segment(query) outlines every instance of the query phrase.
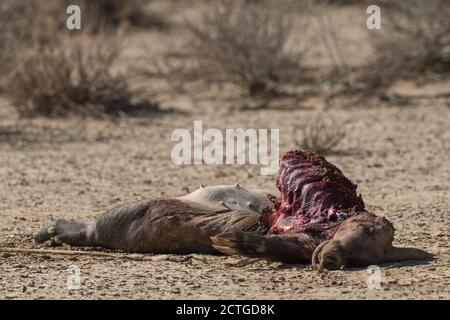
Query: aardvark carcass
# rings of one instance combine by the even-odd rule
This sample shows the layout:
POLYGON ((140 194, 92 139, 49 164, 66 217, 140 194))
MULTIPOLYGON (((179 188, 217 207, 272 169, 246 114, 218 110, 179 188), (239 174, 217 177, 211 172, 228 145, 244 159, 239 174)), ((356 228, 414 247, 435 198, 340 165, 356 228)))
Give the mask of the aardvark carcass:
POLYGON ((154 198, 126 204, 113 209, 94 220, 84 221, 69 221, 60 219, 38 232, 34 238, 36 243, 41 243, 53 238, 57 242, 77 246, 97 246, 134 252, 175 253, 221 253, 257 257, 285 262, 306 263, 311 261, 314 267, 329 269, 336 269, 346 266, 364 266, 376 263, 392 261, 429 259, 432 255, 422 250, 413 248, 399 248, 392 245, 394 229, 389 221, 366 210, 361 196, 356 194, 356 186, 335 166, 328 162, 321 156, 309 150, 297 150, 288 152, 281 157, 276 185, 280 193, 278 197, 262 190, 248 190, 238 185, 201 187, 188 195, 174 198, 154 198))

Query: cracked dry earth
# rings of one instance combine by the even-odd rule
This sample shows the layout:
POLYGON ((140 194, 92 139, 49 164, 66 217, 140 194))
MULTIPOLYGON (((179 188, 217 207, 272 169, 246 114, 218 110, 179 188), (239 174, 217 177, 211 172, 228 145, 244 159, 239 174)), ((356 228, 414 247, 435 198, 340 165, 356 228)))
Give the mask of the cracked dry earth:
MULTIPOLYGON (((319 273, 307 265, 289 265, 239 257, 203 255, 134 255, 115 253, 105 257, 76 255, 0 253, 0 298, 5 299, 135 299, 198 299, 202 298, 225 299, 241 298, 294 299, 325 298, 338 299, 450 299, 449 236, 450 214, 450 112, 446 103, 432 100, 416 106, 342 109, 326 111, 336 119, 336 125, 345 125, 347 135, 339 146, 339 152, 326 157, 358 185, 368 209, 391 220, 396 228, 395 245, 420 247, 437 254, 437 260, 426 263, 412 262, 381 265, 381 289, 367 289, 368 274, 366 268, 319 273), (67 290, 67 267, 77 265, 81 271, 81 286, 79 290, 67 290)), ((197 188, 200 183, 213 185, 233 183, 237 180, 249 188, 273 188, 275 176, 260 176, 258 166, 176 166, 170 161, 171 143, 170 136, 175 127, 192 129, 194 120, 202 119, 205 128, 280 128, 281 153, 295 147, 293 127, 313 111, 306 109, 221 112, 220 116, 213 109, 194 109, 185 114, 172 113, 137 119, 123 119, 116 122, 97 120, 19 120, 6 116, 0 118, 0 247, 34 248, 31 238, 34 233, 55 218, 91 218, 118 204, 153 196, 182 195, 197 188)), ((50 248, 45 249, 101 251, 97 248, 50 248)))

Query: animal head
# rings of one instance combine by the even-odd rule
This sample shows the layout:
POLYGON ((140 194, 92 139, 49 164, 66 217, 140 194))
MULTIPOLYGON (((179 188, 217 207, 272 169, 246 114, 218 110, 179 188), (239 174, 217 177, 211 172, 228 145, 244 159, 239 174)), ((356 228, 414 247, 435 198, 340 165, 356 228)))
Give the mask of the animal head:
POLYGON ((384 217, 378 217, 366 212, 345 221, 339 226, 333 238, 320 244, 315 250, 313 254, 313 265, 318 268, 333 270, 338 269, 344 266, 366 266, 371 264, 396 261, 409 260, 418 260, 431 259, 433 255, 425 251, 414 248, 400 248, 392 246, 394 231, 393 225, 384 217))

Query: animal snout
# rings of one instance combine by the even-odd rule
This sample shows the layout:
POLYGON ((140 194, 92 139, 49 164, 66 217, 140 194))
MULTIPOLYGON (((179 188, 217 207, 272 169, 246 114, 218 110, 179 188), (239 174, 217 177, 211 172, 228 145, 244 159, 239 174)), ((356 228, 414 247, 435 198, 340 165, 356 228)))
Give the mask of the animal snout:
POLYGON ((333 270, 340 269, 344 264, 344 256, 343 249, 339 240, 328 240, 323 242, 317 247, 313 253, 312 262, 313 267, 319 270, 323 270, 324 269, 329 270, 333 270))
POLYGON ((329 270, 335 270, 339 269, 342 265, 342 260, 340 256, 338 254, 334 253, 327 253, 322 256, 321 263, 322 268, 329 270))

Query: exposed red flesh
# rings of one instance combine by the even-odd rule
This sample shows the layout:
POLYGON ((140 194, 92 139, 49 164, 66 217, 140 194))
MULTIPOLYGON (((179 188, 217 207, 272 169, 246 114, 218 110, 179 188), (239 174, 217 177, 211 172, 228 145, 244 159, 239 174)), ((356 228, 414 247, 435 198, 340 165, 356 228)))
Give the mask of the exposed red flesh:
POLYGON ((280 197, 274 200, 275 205, 274 209, 264 214, 262 220, 271 234, 278 234, 307 225, 316 226, 323 230, 360 213, 364 211, 364 203, 361 196, 356 193, 357 186, 347 179, 337 167, 327 161, 321 156, 309 150, 294 150, 286 153, 280 158, 277 185, 280 192, 280 197))

